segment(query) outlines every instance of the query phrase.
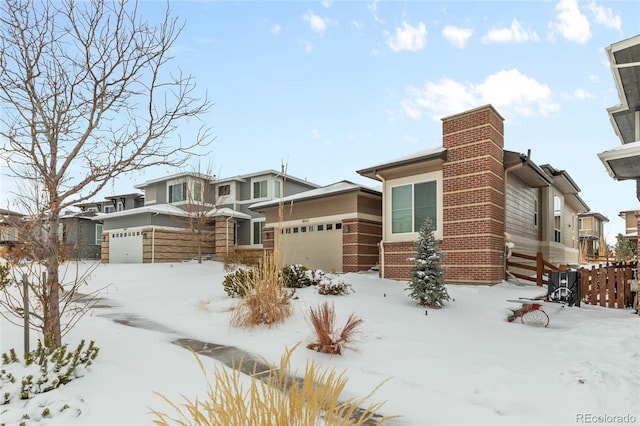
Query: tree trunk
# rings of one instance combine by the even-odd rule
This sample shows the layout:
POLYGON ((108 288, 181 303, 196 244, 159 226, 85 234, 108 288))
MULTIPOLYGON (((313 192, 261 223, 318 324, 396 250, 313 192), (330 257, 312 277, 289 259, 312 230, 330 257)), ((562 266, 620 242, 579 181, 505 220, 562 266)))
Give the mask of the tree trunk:
POLYGON ((46 250, 45 259, 47 267, 47 273, 46 282, 42 283, 46 287, 43 293, 45 295, 44 306, 44 327, 45 341, 48 341, 53 347, 57 348, 62 346, 59 305, 59 259, 58 216, 52 213, 48 221, 48 239, 45 245, 46 250))

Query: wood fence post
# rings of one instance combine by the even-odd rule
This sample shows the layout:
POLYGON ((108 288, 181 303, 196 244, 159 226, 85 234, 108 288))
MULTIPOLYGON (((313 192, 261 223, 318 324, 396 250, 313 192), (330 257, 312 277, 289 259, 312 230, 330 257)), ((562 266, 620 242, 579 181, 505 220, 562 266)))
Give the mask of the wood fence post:
POLYGON ((592 265, 592 267, 590 273, 591 278, 590 295, 590 304, 592 305, 596 305, 597 303, 598 289, 598 269, 596 269, 596 267, 592 265))
POLYGON ((543 285, 543 274, 544 270, 543 257, 542 252, 537 252, 536 255, 536 283, 539 287, 543 285))
MULTIPOLYGON (((607 288, 607 307, 611 308, 615 307, 615 287, 616 275, 614 266, 609 268, 608 267, 607 288)), ((606 305, 601 305, 604 306, 606 305)))
POLYGON ((25 357, 30 352, 30 348, 29 323, 29 286, 26 272, 22 277, 23 291, 23 317, 24 321, 23 325, 24 341, 24 353, 25 357))

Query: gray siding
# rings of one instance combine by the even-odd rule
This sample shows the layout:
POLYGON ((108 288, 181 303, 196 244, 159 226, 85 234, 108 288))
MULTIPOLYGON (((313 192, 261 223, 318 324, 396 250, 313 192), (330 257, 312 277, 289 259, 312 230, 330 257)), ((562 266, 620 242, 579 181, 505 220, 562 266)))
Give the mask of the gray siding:
POLYGON ((105 231, 116 229, 130 228, 144 226, 156 226, 179 227, 186 227, 186 220, 181 218, 162 215, 156 215, 146 212, 138 214, 111 218, 105 221, 104 228, 105 231))
POLYGON ((78 259, 100 259, 101 246, 96 243, 96 225, 98 222, 86 219, 72 218, 74 219, 60 219, 64 225, 65 253, 69 258, 78 259))

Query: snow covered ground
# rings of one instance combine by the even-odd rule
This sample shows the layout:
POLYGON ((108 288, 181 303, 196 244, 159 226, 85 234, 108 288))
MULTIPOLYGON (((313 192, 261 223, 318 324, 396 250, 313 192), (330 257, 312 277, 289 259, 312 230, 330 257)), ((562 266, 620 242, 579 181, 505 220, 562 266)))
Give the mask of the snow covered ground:
MULTIPOLYGON (((215 343, 234 345, 277 364, 283 351, 301 342, 291 360, 301 373, 307 360, 315 360, 320 366, 345 371, 349 380, 344 397, 363 397, 388 378, 370 402, 385 401, 381 414, 402 416, 395 424, 410 425, 536 425, 597 423, 610 422, 637 424, 640 420, 638 393, 640 389, 640 318, 629 311, 584 305, 580 307, 544 306, 551 319, 547 329, 506 321, 510 299, 543 295, 545 289, 506 282, 495 286, 447 285, 453 299, 443 309, 426 311, 408 298, 404 282, 379 279, 376 273, 345 274, 338 279, 350 284, 356 292, 345 296, 322 296, 312 287, 297 291, 298 299, 293 301, 294 316, 275 328, 238 329, 230 325, 229 308, 237 301, 226 296, 221 283, 225 274, 221 262, 97 266, 85 291, 107 286, 102 295, 113 307, 92 309, 64 339, 73 349, 81 339, 95 340, 101 352, 87 375, 53 391, 27 401, 18 400, 0 407, 1 423, 16 424, 25 412, 31 418, 25 424, 34 424, 45 407, 58 411, 65 404, 70 408, 38 423, 45 425, 152 425, 151 408, 173 412, 155 391, 177 400, 181 394, 191 398, 204 395, 207 382, 191 352, 170 342, 181 336, 215 343), (357 343, 341 357, 317 353, 304 347, 314 339, 308 315, 309 308, 326 300, 334 302, 340 326, 351 313, 365 320, 357 343), (131 313, 166 327, 158 331, 126 326, 113 321, 114 317, 131 313)), ((1 352, 14 347, 21 355, 23 330, 1 319, 1 352)), ((206 370, 212 371, 217 364, 213 359, 202 357, 206 370)))

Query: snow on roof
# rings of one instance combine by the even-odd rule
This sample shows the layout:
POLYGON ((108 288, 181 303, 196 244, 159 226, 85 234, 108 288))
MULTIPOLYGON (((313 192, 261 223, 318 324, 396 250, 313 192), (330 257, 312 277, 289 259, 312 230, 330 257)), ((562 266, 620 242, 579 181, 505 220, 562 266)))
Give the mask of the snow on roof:
POLYGON ((372 170, 380 169, 417 160, 426 157, 436 156, 447 150, 442 146, 434 148, 415 152, 380 163, 357 171, 357 173, 362 174, 372 170))
POLYGON ((95 218, 102 219, 108 219, 112 218, 129 216, 147 213, 152 213, 163 214, 173 216, 178 216, 185 217, 190 216, 188 212, 170 204, 156 204, 158 205, 153 205, 135 208, 116 212, 103 214, 95 218))
POLYGON ((248 207, 253 210, 269 206, 276 205, 281 202, 289 202, 321 197, 331 195, 358 190, 362 190, 367 192, 381 194, 380 190, 353 183, 347 180, 343 180, 326 186, 302 192, 285 197, 281 199, 275 199, 254 204, 248 207))
POLYGON ((231 217, 242 219, 251 219, 250 215, 226 207, 224 208, 215 208, 207 212, 206 215, 208 217, 218 217, 222 216, 231 217))

